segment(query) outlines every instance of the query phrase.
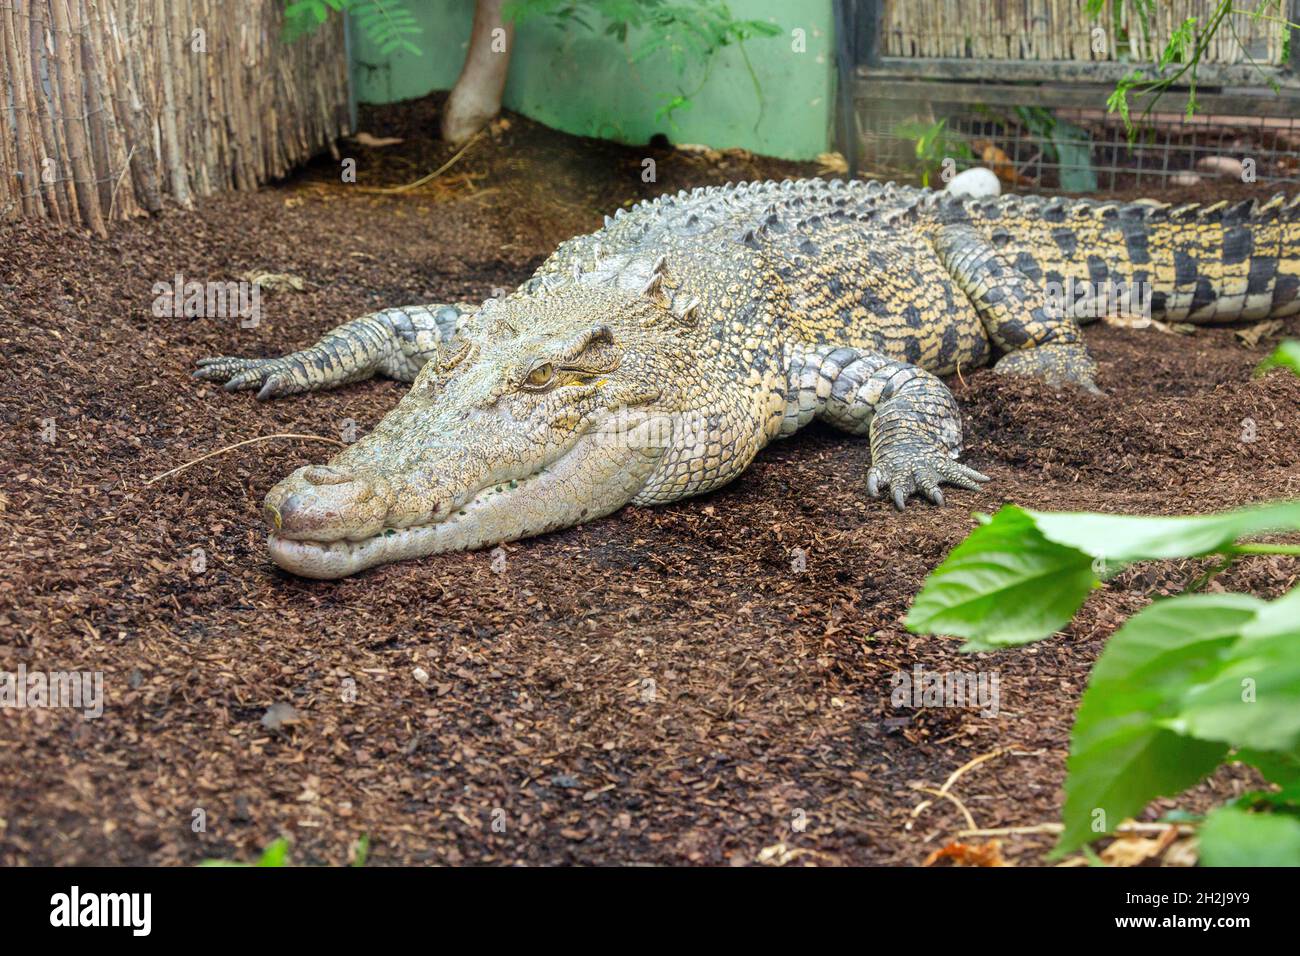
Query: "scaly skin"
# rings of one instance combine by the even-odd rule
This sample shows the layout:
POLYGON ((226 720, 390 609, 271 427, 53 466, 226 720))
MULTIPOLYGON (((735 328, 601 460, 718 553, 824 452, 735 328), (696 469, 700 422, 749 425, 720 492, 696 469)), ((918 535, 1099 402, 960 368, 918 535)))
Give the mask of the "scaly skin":
POLYGON ((264 506, 273 561, 300 575, 332 579, 390 561, 518 539, 601 517, 626 504, 664 504, 717 488, 737 476, 769 441, 792 434, 815 416, 871 441, 870 493, 888 492, 900 509, 914 492, 943 503, 942 483, 975 489, 984 476, 960 464, 961 414, 938 375, 996 360, 996 370, 1094 389, 1093 370, 1069 303, 1048 295, 1049 284, 1070 280, 1150 282, 1154 315, 1191 321, 1216 321, 1300 312, 1298 201, 1179 207, 1013 197, 963 203, 929 191, 867 183, 813 181, 743 184, 662 197, 615 216, 599 232, 567 241, 516 291, 498 302, 391 309, 344 324, 307 350, 276 359, 206 358, 195 374, 265 398, 328 387, 381 373, 414 383, 410 393, 366 436, 323 466, 302 467, 270 490, 264 506))

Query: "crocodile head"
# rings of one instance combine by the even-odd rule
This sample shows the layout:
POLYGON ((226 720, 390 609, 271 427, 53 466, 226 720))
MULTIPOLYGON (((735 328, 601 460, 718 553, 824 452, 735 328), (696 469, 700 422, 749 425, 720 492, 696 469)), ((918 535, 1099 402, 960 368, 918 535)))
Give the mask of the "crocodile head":
POLYGON ((406 397, 367 435, 324 465, 300 468, 269 491, 264 504, 271 558, 283 568, 307 577, 336 579, 385 562, 509 541, 573 525, 611 513, 653 487, 673 482, 672 472, 691 465, 670 453, 689 395, 692 408, 708 407, 710 388, 688 388, 693 362, 689 315, 678 314, 660 297, 615 289, 571 287, 535 297, 522 296, 488 304, 445 351, 423 368, 406 397))

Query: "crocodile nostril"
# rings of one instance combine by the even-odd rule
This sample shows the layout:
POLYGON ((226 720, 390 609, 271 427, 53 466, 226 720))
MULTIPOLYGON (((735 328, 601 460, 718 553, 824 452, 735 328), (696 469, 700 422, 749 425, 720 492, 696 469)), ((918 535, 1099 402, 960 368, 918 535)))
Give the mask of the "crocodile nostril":
POLYGON ((344 483, 354 480, 354 476, 351 472, 329 466, 312 466, 303 471, 303 477, 307 482, 317 485, 327 485, 344 483))
POLYGON ((272 534, 281 538, 323 541, 368 537, 382 527, 389 508, 383 482, 347 468, 338 469, 328 466, 308 466, 272 489, 264 500, 263 515, 272 534))

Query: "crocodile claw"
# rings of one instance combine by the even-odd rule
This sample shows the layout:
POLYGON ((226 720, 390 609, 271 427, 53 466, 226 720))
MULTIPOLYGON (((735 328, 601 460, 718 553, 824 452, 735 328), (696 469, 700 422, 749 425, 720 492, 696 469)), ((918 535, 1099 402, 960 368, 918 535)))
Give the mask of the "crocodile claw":
POLYGON ((945 483, 970 490, 980 490, 980 482, 989 481, 988 477, 947 457, 946 452, 917 449, 906 449, 883 453, 870 469, 867 476, 867 490, 874 497, 880 497, 882 489, 888 489, 895 507, 901 511, 912 494, 920 493, 942 507, 946 502, 939 484, 945 483))
POLYGON ((226 392, 258 388, 257 399, 264 400, 291 394, 303 389, 297 388, 284 359, 280 358, 263 359, 220 356, 200 359, 192 374, 193 378, 211 381, 226 380, 222 387, 226 392))

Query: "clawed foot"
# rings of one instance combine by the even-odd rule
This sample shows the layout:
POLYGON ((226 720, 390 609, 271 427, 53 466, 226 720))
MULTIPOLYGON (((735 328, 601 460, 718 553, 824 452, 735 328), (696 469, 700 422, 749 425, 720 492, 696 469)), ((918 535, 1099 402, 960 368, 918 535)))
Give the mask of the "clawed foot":
POLYGON ((980 482, 989 481, 988 477, 953 460, 945 450, 931 450, 915 448, 900 448, 881 453, 868 472, 867 487, 872 497, 880 497, 882 490, 889 489, 895 507, 902 510, 911 494, 920 493, 941 507, 945 502, 940 484, 945 483, 970 490, 980 490, 980 482))
POLYGON ((307 390, 298 382, 288 358, 261 359, 221 356, 200 359, 197 363, 198 368, 191 374, 196 378, 211 381, 227 380, 222 387, 227 391, 233 391, 258 388, 257 400, 265 400, 297 393, 307 390))
POLYGON ((1026 375, 1038 378, 1053 387, 1074 386, 1096 395, 1104 394, 1094 382, 1097 366, 1081 343, 1051 344, 1009 352, 1001 357, 994 366, 996 372, 1004 374, 1026 375))

